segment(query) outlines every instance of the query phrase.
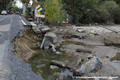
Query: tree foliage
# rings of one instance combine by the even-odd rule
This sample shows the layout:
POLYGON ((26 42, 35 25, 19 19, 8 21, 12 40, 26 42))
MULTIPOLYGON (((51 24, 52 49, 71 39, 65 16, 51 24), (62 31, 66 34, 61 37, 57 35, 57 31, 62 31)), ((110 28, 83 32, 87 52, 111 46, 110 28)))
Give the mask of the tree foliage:
POLYGON ((94 22, 102 23, 111 22, 115 22, 116 24, 116 20, 118 24, 118 20, 119 21, 116 15, 120 15, 120 7, 119 9, 120 4, 120 0, 63 0, 64 4, 64 7, 69 15, 71 19, 71 23, 84 23, 82 24, 91 23, 96 23, 94 22))
POLYGON ((67 10, 69 15, 72 16, 72 22, 75 23, 79 23, 77 22, 82 21, 84 23, 88 23, 93 20, 91 19, 95 16, 92 15, 94 15, 94 11, 95 11, 99 2, 99 0, 63 0, 63 1, 65 4, 64 8, 67 10))
POLYGON ((45 0, 44 5, 44 7, 43 7, 45 11, 46 12, 44 12, 46 17, 46 21, 53 24, 59 22, 57 21, 61 21, 63 19, 64 15, 63 11, 62 10, 62 4, 60 0, 45 0))

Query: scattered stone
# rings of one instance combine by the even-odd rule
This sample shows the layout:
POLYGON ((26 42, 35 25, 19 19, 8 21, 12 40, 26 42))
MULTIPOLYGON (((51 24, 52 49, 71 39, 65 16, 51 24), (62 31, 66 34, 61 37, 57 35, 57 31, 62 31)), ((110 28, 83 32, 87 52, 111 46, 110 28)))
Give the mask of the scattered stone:
POLYGON ((53 69, 58 69, 59 67, 52 65, 50 65, 50 69, 55 70, 53 69))
POLYGON ((89 55, 87 56, 88 60, 89 60, 94 57, 92 56, 94 55, 89 55))
POLYGON ((97 71, 102 67, 102 63, 100 59, 94 56, 93 58, 83 64, 82 65, 82 66, 72 74, 75 76, 81 76, 85 74, 92 73, 96 72, 97 71))
POLYGON ((54 53, 57 55, 60 55, 60 52, 58 51, 54 53))
POLYGON ((50 65, 54 65, 59 67, 64 68, 66 67, 66 63, 64 62, 53 60, 50 62, 50 65))

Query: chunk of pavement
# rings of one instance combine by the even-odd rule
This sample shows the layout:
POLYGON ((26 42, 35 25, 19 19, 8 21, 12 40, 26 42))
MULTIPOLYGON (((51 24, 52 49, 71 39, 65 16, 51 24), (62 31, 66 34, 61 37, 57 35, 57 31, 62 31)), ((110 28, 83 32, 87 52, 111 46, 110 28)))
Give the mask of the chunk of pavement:
POLYGON ((102 63, 100 59, 99 58, 94 56, 93 58, 81 65, 81 67, 72 74, 75 76, 81 76, 85 74, 92 73, 93 73, 99 70, 100 68, 101 70, 102 64, 102 63))
POLYGON ((39 27, 38 28, 42 31, 41 32, 45 33, 50 31, 50 28, 49 27, 42 24, 41 24, 37 26, 39 27))
POLYGON ((38 27, 34 26, 36 27, 32 27, 33 32, 37 34, 41 33, 41 32, 38 27))
POLYGON ((78 48, 80 49, 76 49, 76 52, 80 52, 89 53, 94 53, 90 50, 86 49, 82 49, 78 48))
POLYGON ((53 60, 50 62, 50 65, 53 65, 58 67, 65 68, 66 67, 66 63, 61 61, 53 60))

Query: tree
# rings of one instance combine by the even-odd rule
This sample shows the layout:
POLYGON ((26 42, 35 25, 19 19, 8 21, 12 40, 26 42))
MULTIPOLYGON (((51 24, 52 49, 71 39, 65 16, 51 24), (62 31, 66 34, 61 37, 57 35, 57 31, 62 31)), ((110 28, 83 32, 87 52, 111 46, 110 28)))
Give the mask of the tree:
POLYGON ((93 21, 94 20, 92 20, 95 14, 95 11, 98 6, 99 0, 64 0, 62 1, 66 4, 64 4, 64 8, 66 9, 68 13, 71 17, 71 22, 74 23, 80 23, 78 22, 85 23, 89 23, 93 21))
POLYGON ((14 0, 0 0, 0 10, 8 10, 6 9, 10 6, 7 6, 14 0))
POLYGON ((47 22, 51 23, 52 24, 58 23, 58 21, 61 21, 63 19, 64 15, 64 13, 62 11, 62 4, 60 0, 45 0, 44 5, 44 7, 43 7, 45 11, 46 18, 45 18, 47 22))
POLYGON ((21 0, 21 1, 23 4, 23 15, 26 16, 26 12, 28 4, 30 0, 21 0))
MULTIPOLYGON (((108 12, 109 13, 109 17, 108 21, 110 22, 114 22, 114 18, 116 15, 117 10, 118 12, 119 6, 115 1, 104 1, 100 7, 100 9, 101 9, 108 12)), ((103 15, 103 17, 104 17, 104 16, 103 15)))

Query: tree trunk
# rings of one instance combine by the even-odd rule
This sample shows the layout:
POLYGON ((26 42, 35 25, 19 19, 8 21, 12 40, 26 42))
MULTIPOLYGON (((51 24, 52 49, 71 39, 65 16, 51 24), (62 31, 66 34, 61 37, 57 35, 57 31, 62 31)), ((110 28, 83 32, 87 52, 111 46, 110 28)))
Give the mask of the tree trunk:
POLYGON ((23 3, 23 16, 26 16, 26 3, 23 3))

